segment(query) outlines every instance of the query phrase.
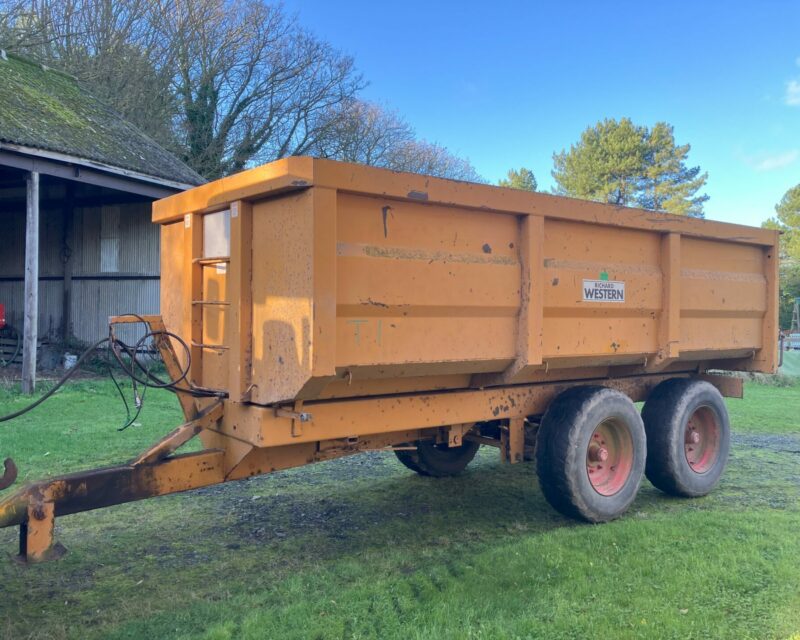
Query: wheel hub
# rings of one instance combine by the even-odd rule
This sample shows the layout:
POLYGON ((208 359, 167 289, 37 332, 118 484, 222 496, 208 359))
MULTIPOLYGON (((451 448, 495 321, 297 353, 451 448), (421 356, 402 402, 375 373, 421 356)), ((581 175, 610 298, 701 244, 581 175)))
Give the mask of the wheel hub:
POLYGON ((594 442, 590 444, 588 458, 593 462, 606 462, 609 454, 607 448, 594 442))
POLYGON ((720 446, 720 427, 715 413, 709 406, 702 406, 695 411, 687 422, 684 437, 684 453, 690 468, 696 473, 701 474, 712 468, 718 459, 720 446))
POLYGON ((611 419, 603 422, 597 427, 590 438, 586 451, 586 468, 590 484, 600 495, 611 496, 621 490, 630 476, 633 465, 633 443, 632 438, 628 430, 622 422, 611 419))
POLYGON ((688 444, 699 444, 701 440, 701 435, 695 430, 689 428, 684 441, 688 444))

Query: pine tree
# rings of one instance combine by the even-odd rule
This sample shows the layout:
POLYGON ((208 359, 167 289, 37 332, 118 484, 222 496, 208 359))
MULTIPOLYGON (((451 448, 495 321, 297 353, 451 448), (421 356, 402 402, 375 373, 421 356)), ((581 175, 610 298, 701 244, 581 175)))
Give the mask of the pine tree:
POLYGON ((662 122, 656 124, 645 137, 645 155, 644 176, 636 203, 639 207, 691 216, 702 217, 702 205, 708 199, 708 195, 694 196, 707 182, 707 173, 700 174, 700 167, 686 167, 686 161, 690 148, 689 144, 676 146, 672 126, 662 122))
POLYGON ((800 261, 800 183, 786 192, 779 203, 775 206, 776 216, 766 221, 763 226, 780 230, 784 233, 781 238, 781 248, 782 258, 796 261, 800 261))
POLYGON ((532 170, 522 167, 518 170, 514 169, 509 170, 507 174, 507 178, 498 181, 498 186, 525 190, 535 192, 538 186, 535 176, 532 170))
POLYGON ((775 206, 776 216, 764 222, 763 227, 777 229, 783 232, 780 239, 780 278, 779 311, 781 328, 788 329, 790 325, 795 298, 800 297, 800 183, 786 191, 779 203, 775 206))
POLYGON ((620 120, 606 119, 583 131, 579 142, 571 146, 569 150, 554 154, 554 169, 552 174, 556 182, 554 191, 558 194, 627 206, 635 206, 691 216, 702 217, 704 203, 709 196, 696 194, 707 182, 707 173, 700 173, 700 167, 688 167, 686 163, 690 145, 676 146, 672 126, 666 123, 657 123, 652 129, 634 124, 628 117, 620 120))

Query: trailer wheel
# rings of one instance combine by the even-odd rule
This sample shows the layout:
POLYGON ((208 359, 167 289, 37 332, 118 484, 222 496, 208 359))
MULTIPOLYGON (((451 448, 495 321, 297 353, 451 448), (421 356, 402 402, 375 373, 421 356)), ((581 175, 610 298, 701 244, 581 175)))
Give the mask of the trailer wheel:
POLYGON ((562 514, 594 522, 605 522, 618 517, 626 511, 636 496, 644 472, 646 449, 646 437, 641 418, 632 401, 622 393, 600 386, 585 386, 570 389, 561 394, 551 403, 543 417, 537 438, 536 455, 536 468, 541 488, 548 502, 562 514))
POLYGON ((645 403, 642 415, 647 435, 648 449, 646 468, 646 475, 653 485, 670 495, 693 497, 703 496, 710 492, 718 482, 726 465, 730 444, 730 428, 727 410, 722 396, 716 387, 705 381, 675 378, 668 380, 658 385, 645 403))
POLYGON ((421 475, 433 477, 444 477, 457 475, 462 472, 475 456, 480 444, 475 442, 464 442, 460 447, 450 447, 446 444, 437 444, 433 441, 422 440, 408 446, 416 446, 416 449, 408 450, 395 450, 396 457, 403 465, 421 475))

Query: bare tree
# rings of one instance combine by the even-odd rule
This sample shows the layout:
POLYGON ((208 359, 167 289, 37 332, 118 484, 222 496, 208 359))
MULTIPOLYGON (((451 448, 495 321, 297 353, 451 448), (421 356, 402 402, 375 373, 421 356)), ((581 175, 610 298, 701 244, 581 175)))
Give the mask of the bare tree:
POLYGON ((469 160, 454 155, 446 148, 440 145, 422 140, 410 140, 398 150, 393 168, 399 170, 473 182, 484 182, 483 178, 479 175, 469 160))
POLYGON ((453 155, 444 147, 416 139, 414 129, 395 112, 376 104, 359 100, 350 100, 336 113, 330 116, 331 126, 326 137, 321 138, 313 151, 317 155, 382 167, 400 171, 405 171, 461 180, 483 181, 469 161, 453 155))
POLYGON ((76 75, 92 91, 163 144, 175 148, 174 135, 188 163, 206 177, 215 178, 241 169, 250 164, 308 152, 331 125, 328 114, 343 102, 353 97, 364 85, 351 59, 304 31, 277 6, 257 0, 0 0, 0 45, 24 53, 76 75))
POLYGON ((162 47, 152 23, 150 12, 152 4, 147 0, 0 0, 0 47, 17 51, 76 76, 86 88, 163 145, 176 151, 177 147, 173 132, 176 103, 170 87, 171 75, 165 67, 157 63, 162 47))
POLYGON ((364 85, 351 59, 304 31, 277 6, 266 5, 262 0, 166 0, 161 3, 159 24, 163 41, 169 43, 174 89, 180 104, 180 129, 190 163, 202 174, 212 178, 242 169, 249 164, 309 152, 320 138, 325 136, 331 124, 328 114, 340 104, 352 98, 364 85))
POLYGON ((198 172, 211 180, 259 163, 291 155, 313 154, 401 170, 469 180, 480 180, 473 166, 441 146, 416 139, 412 127, 393 111, 356 99, 365 83, 351 59, 305 31, 277 5, 261 0, 0 0, 0 46, 25 54, 74 74, 86 87, 167 148, 177 152, 198 172))
POLYGON ((354 99, 346 102, 328 116, 331 124, 325 137, 318 140, 314 150, 316 155, 376 166, 392 167, 398 147, 414 139, 414 131, 397 113, 370 102, 354 99))

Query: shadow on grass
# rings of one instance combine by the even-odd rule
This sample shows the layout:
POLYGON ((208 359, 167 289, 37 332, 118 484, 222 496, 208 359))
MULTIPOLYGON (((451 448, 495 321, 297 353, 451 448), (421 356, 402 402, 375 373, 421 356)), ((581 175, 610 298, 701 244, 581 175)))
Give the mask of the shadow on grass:
MULTIPOLYGON (((334 566, 345 572, 350 564, 370 563, 372 575, 413 575, 434 561, 445 573, 463 571, 472 554, 499 545, 525 540, 529 548, 544 547, 557 531, 593 527, 564 518, 549 507, 539 489, 533 464, 500 466, 495 450, 482 450, 463 476, 437 479, 415 476, 386 453, 371 453, 176 495, 58 519, 57 537, 71 552, 62 561, 26 568, 0 561, 0 580, 4 585, 0 616, 19 616, 11 624, 16 638, 35 632, 31 616, 36 617, 52 637, 72 637, 72 625, 114 626, 142 615, 168 616, 171 603, 180 592, 207 603, 226 601, 237 594, 264 593, 264 598, 275 596, 275 585, 334 566)), ((745 510, 751 508, 796 509, 800 485, 800 457, 794 452, 797 439, 736 442, 727 474, 717 491, 697 501, 666 497, 645 481, 629 513, 620 522, 602 526, 602 532, 635 535, 635 520, 661 519, 670 522, 670 512, 745 510)), ((16 532, 2 529, 0 543, 10 552, 16 547, 16 532)))
MULTIPOLYGON (((560 527, 582 526, 552 510, 539 489, 533 464, 499 466, 495 450, 482 451, 465 473, 458 477, 435 479, 418 476, 401 467, 390 454, 371 453, 144 502, 58 519, 60 538, 69 548, 114 546, 115 528, 124 527, 119 533, 125 539, 134 525, 138 530, 137 542, 115 551, 120 555, 157 553, 166 564, 201 561, 207 557, 204 547, 232 549, 296 547, 301 540, 313 552, 300 554, 312 563, 332 556, 375 550, 389 544, 413 549, 422 544, 463 544, 516 533, 544 533, 560 527), (171 547, 179 547, 200 536, 196 551, 171 559, 171 547), (150 538, 159 541, 151 546, 143 542, 150 538)), ((797 484, 800 465, 786 466, 792 461, 774 459, 782 452, 758 450, 759 443, 744 442, 734 451, 721 487, 706 498, 688 501, 664 495, 645 481, 627 517, 644 517, 675 508, 707 508, 711 506, 766 506, 780 509, 796 498, 796 491, 781 490, 778 485, 797 484)), ((780 443, 789 449, 799 441, 785 438, 780 443)), ((11 531, 3 531, 1 541, 11 542, 11 531)))
MULTIPOLYGON (((374 453, 200 490, 193 493, 153 500, 144 505, 125 505, 114 509, 139 509, 143 522, 136 524, 143 539, 156 532, 159 544, 148 547, 139 543, 120 551, 124 554, 157 553, 163 566, 184 566, 206 561, 227 550, 259 555, 270 562, 269 571, 302 570, 334 558, 378 552, 388 547, 415 555, 421 547, 449 547, 466 551, 471 545, 526 534, 545 534, 557 529, 588 525, 563 517, 549 506, 539 489, 533 465, 500 466, 492 452, 486 452, 460 477, 435 479, 413 475, 385 454, 374 453), (185 546, 192 540, 199 541, 188 551, 185 546)), ((666 496, 645 483, 628 517, 642 518, 663 509, 688 504, 684 501, 666 496)), ((96 525, 102 527, 125 516, 107 513, 96 525)), ((71 543, 84 546, 87 539, 77 539, 71 543)), ((96 517, 101 514, 87 514, 81 518, 96 517)))
POLYGON ((271 569, 282 567, 299 569, 345 555, 359 555, 390 547, 416 553, 421 546, 461 546, 523 532, 535 534, 580 524, 561 516, 550 508, 538 488, 533 466, 500 467, 492 455, 483 454, 474 466, 458 477, 435 479, 414 475, 384 454, 373 453, 305 468, 303 474, 296 470, 205 489, 176 499, 184 506, 189 499, 200 513, 197 532, 228 549, 274 551, 278 561, 271 569))
MULTIPOLYGON (((464 474, 454 478, 432 479, 410 473, 386 453, 371 453, 147 501, 74 516, 58 520, 60 538, 70 549, 93 547, 102 554, 102 547, 116 547, 115 536, 130 537, 134 527, 138 532, 135 541, 115 550, 117 557, 156 553, 166 565, 201 562, 220 549, 280 550, 305 545, 306 551, 285 564, 289 566, 377 549, 390 545, 414 549, 427 544, 463 544, 524 532, 535 535, 563 527, 584 526, 555 512, 546 502, 538 486, 533 464, 500 466, 494 450, 483 450, 464 474), (194 551, 171 557, 173 550, 193 542, 194 551)), ((645 481, 627 517, 640 518, 676 508, 757 507, 783 508, 795 501, 800 478, 800 464, 795 453, 800 446, 799 439, 782 437, 777 441, 739 439, 720 489, 700 500, 685 500, 664 495, 645 481)), ((0 532, 2 542, 9 543, 14 537, 10 530, 0 532)))

